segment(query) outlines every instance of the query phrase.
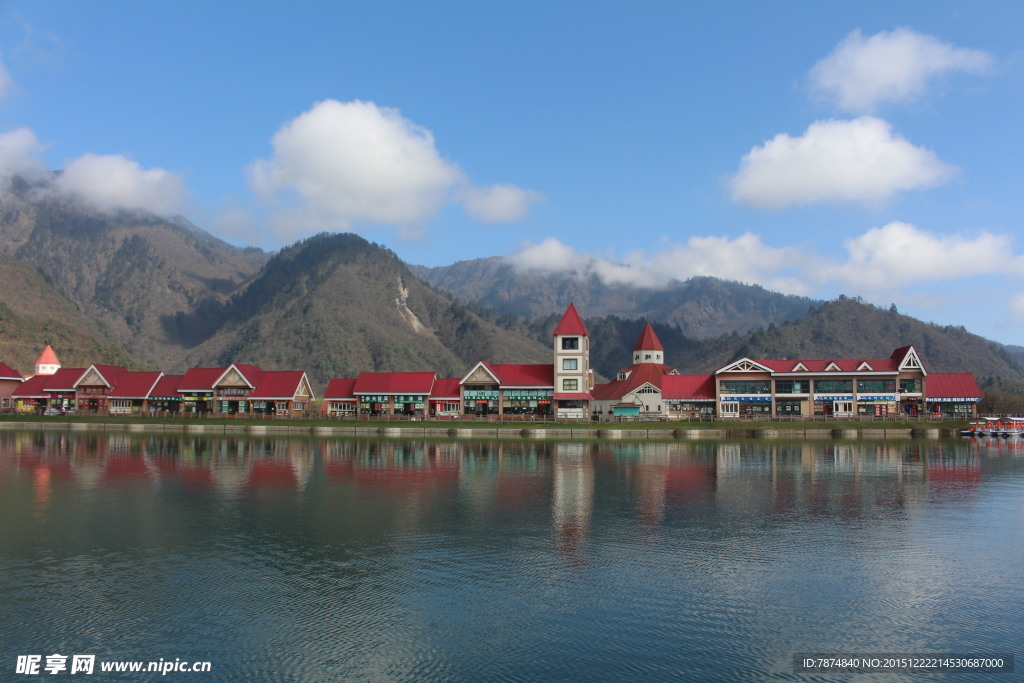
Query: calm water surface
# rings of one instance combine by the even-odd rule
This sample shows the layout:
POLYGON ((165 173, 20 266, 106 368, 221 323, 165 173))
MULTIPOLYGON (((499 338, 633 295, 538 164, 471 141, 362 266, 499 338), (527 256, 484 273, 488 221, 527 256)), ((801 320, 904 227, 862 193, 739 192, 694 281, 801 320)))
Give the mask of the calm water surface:
MULTIPOLYGON (((331 680, 335 679, 574 680, 816 680, 792 670, 793 653, 1024 653, 1024 444, 963 441, 832 442, 598 442, 260 439, 0 431, 0 680, 33 678, 13 675, 18 654, 93 653, 100 660, 207 660, 213 673, 169 676, 173 680, 331 680)), ((946 674, 945 680, 1012 680, 1009 675, 946 674)))

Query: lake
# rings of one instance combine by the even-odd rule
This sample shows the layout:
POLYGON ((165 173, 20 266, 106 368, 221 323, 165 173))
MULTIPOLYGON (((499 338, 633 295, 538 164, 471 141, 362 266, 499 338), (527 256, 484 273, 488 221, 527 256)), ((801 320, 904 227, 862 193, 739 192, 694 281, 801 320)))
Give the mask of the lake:
MULTIPOLYGON (((67 678, 90 678, 70 671, 71 655, 91 654, 101 661, 209 662, 210 673, 108 674, 112 680, 767 680, 849 680, 849 676, 795 671, 795 653, 865 656, 869 653, 1012 655, 1024 650, 1024 441, 931 440, 871 441, 623 441, 328 439, 3 431, 0 442, 0 679, 11 680, 37 655, 42 679, 49 655, 68 656, 67 678)), ((947 680, 1009 680, 1013 674, 944 673, 947 680)))

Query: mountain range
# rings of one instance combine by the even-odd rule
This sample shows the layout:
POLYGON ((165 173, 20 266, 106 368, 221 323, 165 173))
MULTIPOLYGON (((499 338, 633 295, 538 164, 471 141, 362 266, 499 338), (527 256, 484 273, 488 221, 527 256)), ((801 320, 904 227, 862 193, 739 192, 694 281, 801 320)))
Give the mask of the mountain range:
POLYGON ((828 302, 778 294, 756 286, 699 277, 658 289, 608 285, 594 277, 518 271, 497 257, 431 269, 405 264, 392 252, 353 234, 318 234, 274 253, 230 245, 183 219, 168 220, 138 212, 103 213, 60 199, 16 179, 0 200, 0 360, 26 372, 45 343, 54 346, 66 366, 103 362, 179 373, 191 366, 219 366, 238 361, 275 369, 304 369, 317 388, 332 377, 353 376, 361 371, 436 371, 443 376, 461 376, 480 360, 499 362, 551 362, 551 332, 570 301, 580 310, 591 333, 592 367, 605 379, 629 362, 633 345, 645 321, 651 321, 666 350, 667 362, 685 373, 707 373, 741 356, 756 358, 878 358, 907 343, 915 345, 930 370, 974 372, 982 384, 1024 395, 1021 350, 1001 346, 957 327, 939 327, 847 297, 828 302))

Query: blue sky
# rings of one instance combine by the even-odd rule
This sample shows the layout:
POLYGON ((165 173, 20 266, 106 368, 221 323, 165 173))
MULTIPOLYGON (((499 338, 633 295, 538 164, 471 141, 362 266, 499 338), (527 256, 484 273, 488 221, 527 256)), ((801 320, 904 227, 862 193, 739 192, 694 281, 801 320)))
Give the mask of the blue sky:
POLYGON ((1003 343, 1024 344, 1024 236, 1020 236, 1024 105, 1024 4, 1019 2, 697 3, 671 2, 372 2, 36 2, 0 2, 0 175, 63 169, 56 191, 100 209, 143 208, 167 215, 180 213, 231 243, 275 249, 323 230, 356 231, 412 263, 434 266, 477 257, 504 256, 519 268, 595 273, 608 280, 657 286, 672 278, 711 275, 819 298, 848 294, 943 325, 958 325, 1003 343))

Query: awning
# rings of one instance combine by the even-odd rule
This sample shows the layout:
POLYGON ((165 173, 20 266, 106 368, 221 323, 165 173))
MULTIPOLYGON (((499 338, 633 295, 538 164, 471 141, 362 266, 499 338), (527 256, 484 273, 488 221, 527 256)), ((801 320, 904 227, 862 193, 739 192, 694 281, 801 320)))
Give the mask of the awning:
POLYGON ((593 400, 589 393, 582 392, 580 393, 554 393, 553 399, 558 400, 593 400))

